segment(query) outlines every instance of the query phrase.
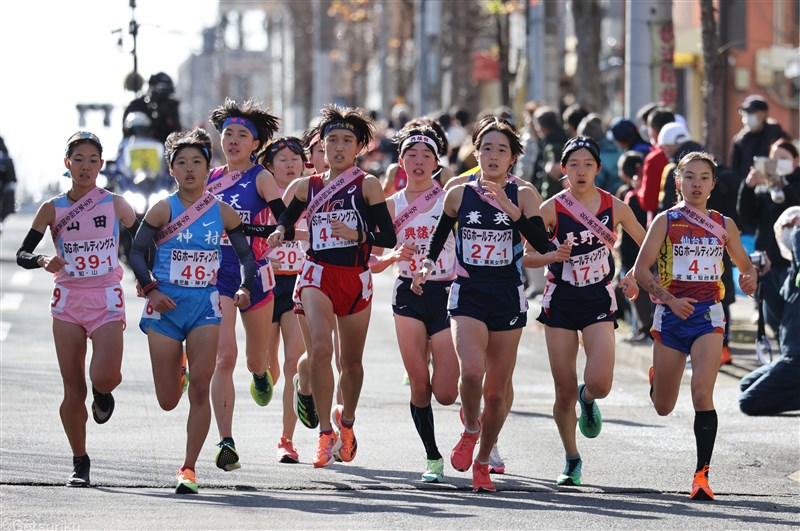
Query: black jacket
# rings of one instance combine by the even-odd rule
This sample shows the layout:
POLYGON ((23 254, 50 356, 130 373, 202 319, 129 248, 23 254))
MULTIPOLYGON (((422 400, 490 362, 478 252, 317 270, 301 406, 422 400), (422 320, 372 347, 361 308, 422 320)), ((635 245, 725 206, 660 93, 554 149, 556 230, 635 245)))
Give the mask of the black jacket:
POLYGON ((754 133, 748 129, 744 128, 737 133, 732 140, 730 168, 734 171, 740 182, 746 178, 753 163, 753 157, 758 156, 769 156, 769 146, 780 138, 789 136, 782 129, 778 123, 768 120, 760 131, 754 133))

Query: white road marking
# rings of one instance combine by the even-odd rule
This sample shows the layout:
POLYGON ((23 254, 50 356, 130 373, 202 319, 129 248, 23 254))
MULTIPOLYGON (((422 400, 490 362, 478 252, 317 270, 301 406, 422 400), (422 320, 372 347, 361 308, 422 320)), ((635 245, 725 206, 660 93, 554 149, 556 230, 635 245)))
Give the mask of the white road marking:
POLYGON ((7 311, 14 311, 18 310, 22 303, 24 297, 23 293, 11 292, 13 293, 4 293, 0 299, 0 311, 4 312, 7 311))
POLYGON ((15 272, 12 276, 10 281, 10 285, 15 286, 27 286, 31 284, 33 277, 33 272, 28 270, 20 270, 15 272))

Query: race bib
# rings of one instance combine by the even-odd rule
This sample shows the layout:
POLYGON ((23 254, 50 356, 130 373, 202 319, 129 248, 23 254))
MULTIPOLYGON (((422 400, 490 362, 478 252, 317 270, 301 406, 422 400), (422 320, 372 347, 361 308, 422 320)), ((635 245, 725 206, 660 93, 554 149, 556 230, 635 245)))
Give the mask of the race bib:
POLYGON ((275 286, 275 278, 274 271, 270 262, 268 260, 265 265, 261 266, 258 270, 260 277, 261 275, 263 291, 265 293, 274 288, 275 286))
POLYGON ((371 271, 368 269, 359 274, 362 285, 362 298, 369 301, 372 296, 373 292, 373 288, 371 271))
POLYGON ((142 318, 147 319, 151 319, 160 320, 161 314, 155 310, 149 299, 146 299, 146 303, 143 309, 142 318))
POLYGON ((673 244, 672 275, 673 280, 700 282, 715 281, 720 279, 722 272, 721 262, 723 253, 723 246, 718 246, 695 244, 673 244))
POLYGON ((52 312, 58 314, 63 313, 65 306, 69 293, 69 289, 59 284, 56 284, 52 293, 50 306, 52 312))
POLYGON ((306 254, 304 246, 307 242, 296 240, 294 241, 286 241, 281 246, 274 249, 270 254, 270 259, 275 259, 279 262, 278 270, 282 273, 287 273, 291 274, 298 273, 302 270, 306 254))
POLYGON ((579 287, 595 284, 603 280, 610 271, 609 260, 609 249, 606 245, 589 253, 573 256, 563 263, 562 274, 562 280, 567 283, 579 287))
POLYGON ((297 278, 295 290, 297 299, 299 302, 299 293, 303 287, 312 287, 321 288, 321 279, 323 270, 322 266, 314 262, 306 261, 301 274, 297 278))
POLYGON ((510 265, 513 259, 512 236, 512 230, 471 229, 465 227, 461 229, 463 256, 462 258, 465 264, 476 266, 483 266, 496 267, 510 265))
MULTIPOLYGON (((422 267, 422 263, 428 255, 428 241, 423 242, 417 241, 415 247, 415 252, 413 258, 408 261, 400 261, 398 264, 399 275, 405 277, 412 277, 420 271, 422 267)), ((439 257, 434 263, 434 268, 430 275, 429 280, 437 280, 437 277, 451 277, 454 265, 454 253, 442 252, 439 257)))
POLYGON ((106 287, 106 298, 107 310, 110 312, 125 312, 125 307, 124 292, 121 286, 106 287))
POLYGON ((213 283, 216 277, 216 272, 219 268, 219 258, 218 251, 190 250, 173 249, 170 258, 170 268, 169 279, 170 283, 186 287, 205 287, 213 283))
POLYGON ((319 212, 314 215, 311 221, 312 240, 313 250, 318 251, 328 249, 351 247, 358 245, 357 241, 340 238, 331 234, 331 225, 334 220, 340 221, 346 224, 351 229, 356 230, 358 226, 358 215, 356 211, 352 209, 347 209, 330 212, 319 212))
POLYGON ((99 240, 84 240, 63 242, 64 258, 67 262, 64 269, 71 277, 78 278, 97 277, 113 271, 118 267, 118 256, 115 238, 113 236, 99 240))

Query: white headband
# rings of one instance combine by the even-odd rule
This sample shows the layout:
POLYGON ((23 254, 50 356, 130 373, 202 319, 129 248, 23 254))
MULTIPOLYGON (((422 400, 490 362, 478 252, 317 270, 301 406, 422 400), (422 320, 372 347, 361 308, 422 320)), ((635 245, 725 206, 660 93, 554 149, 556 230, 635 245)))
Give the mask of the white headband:
POLYGON ((433 149, 434 154, 438 157, 438 147, 435 141, 429 137, 425 135, 414 135, 404 140, 402 144, 401 143, 400 152, 401 154, 412 144, 421 142, 430 145, 433 149))

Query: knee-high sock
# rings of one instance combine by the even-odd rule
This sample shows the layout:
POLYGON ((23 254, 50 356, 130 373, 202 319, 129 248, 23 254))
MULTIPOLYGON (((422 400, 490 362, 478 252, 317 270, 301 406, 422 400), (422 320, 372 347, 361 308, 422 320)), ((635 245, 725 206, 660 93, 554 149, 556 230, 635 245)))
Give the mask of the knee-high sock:
POLYGON ((410 402, 410 408, 412 419, 425 448, 427 459, 439 459, 442 457, 439 451, 435 440, 434 427, 434 421, 432 408, 430 404, 425 407, 418 407, 410 402))
POLYGON ((694 422, 694 431, 696 439, 697 453, 697 465, 696 472, 702 470, 704 466, 709 465, 713 451, 717 431, 718 421, 716 410, 710 410, 708 411, 696 411, 694 422))

